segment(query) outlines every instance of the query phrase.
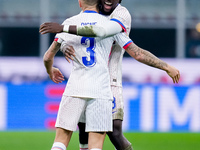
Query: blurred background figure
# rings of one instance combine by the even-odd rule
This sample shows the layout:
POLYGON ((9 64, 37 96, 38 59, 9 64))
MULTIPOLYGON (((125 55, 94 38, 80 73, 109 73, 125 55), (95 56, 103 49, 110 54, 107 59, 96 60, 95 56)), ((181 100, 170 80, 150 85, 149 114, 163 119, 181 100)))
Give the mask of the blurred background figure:
POLYGON ((199 32, 195 29, 191 29, 191 31, 190 29, 187 37, 188 39, 187 38, 186 49, 186 57, 189 58, 200 58, 200 32, 199 32))

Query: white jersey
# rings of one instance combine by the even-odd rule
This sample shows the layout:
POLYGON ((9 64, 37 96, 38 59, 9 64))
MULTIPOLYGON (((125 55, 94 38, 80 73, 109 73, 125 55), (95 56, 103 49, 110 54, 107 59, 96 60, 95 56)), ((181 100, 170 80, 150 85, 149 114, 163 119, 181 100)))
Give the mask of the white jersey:
MULTIPOLYGON (((115 43, 112 48, 112 49, 109 61, 109 69, 110 75, 111 85, 120 86, 122 86, 122 61, 125 50, 120 47, 117 43, 115 43)), ((119 4, 114 10, 110 16, 109 15, 109 19, 117 21, 120 24, 127 34, 128 35, 129 35, 131 28, 131 16, 128 10, 124 7, 119 4)))
MULTIPOLYGON (((72 71, 71 73, 64 92, 64 95, 68 96, 79 97, 94 98, 111 99, 113 98, 110 86, 110 79, 108 67, 109 56, 112 45, 115 40, 121 47, 128 46, 132 41, 124 33, 120 33, 114 36, 102 39, 100 38, 94 38, 84 37, 63 33, 57 34, 55 39, 59 42, 65 41, 68 44, 74 47, 76 57, 74 58, 72 71)), ((63 24, 86 25, 102 25, 106 23, 109 19, 93 11, 85 11, 85 12, 77 15, 65 20, 63 24)))

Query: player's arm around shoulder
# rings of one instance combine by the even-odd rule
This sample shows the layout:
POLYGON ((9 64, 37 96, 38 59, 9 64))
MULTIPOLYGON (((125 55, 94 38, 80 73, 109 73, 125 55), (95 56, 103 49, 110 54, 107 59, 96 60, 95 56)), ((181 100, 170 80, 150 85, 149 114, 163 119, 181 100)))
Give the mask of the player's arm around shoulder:
POLYGON ((70 23, 72 19, 70 18, 67 19, 61 24, 54 22, 46 22, 40 25, 39 31, 41 34, 52 33, 59 33, 63 32, 64 26, 65 24, 69 24, 69 21, 70 23))
POLYGON ((81 36, 90 37, 100 37, 102 38, 114 35, 122 31, 121 25, 116 22, 112 21, 109 20, 109 19, 104 22, 104 25, 88 25, 84 26, 76 25, 69 21, 71 20, 69 19, 66 21, 61 25, 57 23, 53 22, 47 22, 40 25, 40 27, 39 31, 41 34, 52 33, 59 33, 64 32, 81 36))

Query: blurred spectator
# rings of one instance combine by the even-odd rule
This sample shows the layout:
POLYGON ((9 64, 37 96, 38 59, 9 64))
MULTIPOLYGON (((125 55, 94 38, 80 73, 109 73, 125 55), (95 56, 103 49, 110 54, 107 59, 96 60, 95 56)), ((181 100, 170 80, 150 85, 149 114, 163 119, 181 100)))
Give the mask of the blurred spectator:
POLYGON ((3 48, 1 47, 3 47, 2 40, 2 34, 0 30, 0 56, 1 56, 3 48))
POLYGON ((0 37, 0 56, 2 53, 3 48, 2 50, 3 45, 0 37))
POLYGON ((186 45, 186 57, 189 58, 200 58, 200 33, 198 32, 196 31, 198 30, 193 29, 189 31, 189 34, 188 39, 186 45))

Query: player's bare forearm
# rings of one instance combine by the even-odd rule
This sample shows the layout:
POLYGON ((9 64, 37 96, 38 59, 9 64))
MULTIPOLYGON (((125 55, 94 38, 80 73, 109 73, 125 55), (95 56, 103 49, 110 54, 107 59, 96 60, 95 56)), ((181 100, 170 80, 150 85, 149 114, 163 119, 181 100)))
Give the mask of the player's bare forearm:
POLYGON ((45 62, 44 63, 47 73, 50 74, 53 66, 53 59, 47 59, 43 61, 45 62))
POLYGON ((162 60, 158 58, 154 55, 146 50, 143 49, 134 44, 131 44, 126 50, 127 53, 138 61, 145 64, 156 68, 161 69, 166 71, 167 69, 168 64, 163 61, 162 60))
POLYGON ((165 62, 155 56, 151 53, 146 50, 143 49, 132 43, 126 50, 127 53, 138 61, 145 64, 156 68, 161 69, 167 72, 167 73, 172 79, 174 83, 178 83, 180 78, 180 74, 179 70, 174 67, 169 65, 165 62))
POLYGON ((64 81, 64 77, 58 68, 53 67, 53 63, 55 54, 56 54, 60 47, 60 44, 57 42, 55 40, 45 54, 43 58, 44 62, 44 64, 46 68, 47 73, 48 73, 51 80, 56 83, 62 83, 60 82, 64 81))
POLYGON ((64 25, 61 25, 57 23, 53 22, 46 22, 42 24, 41 23, 39 31, 41 34, 52 33, 58 33, 65 32, 77 35, 77 26, 75 25, 66 25, 64 28, 64 25), (66 27, 68 28, 65 28, 66 27))
POLYGON ((63 28, 64 26, 57 23, 51 22, 47 22, 42 24, 41 23, 39 31, 41 34, 52 33, 58 33, 63 32, 63 28))
POLYGON ((75 25, 69 25, 71 26, 65 25, 67 28, 67 30, 65 30, 64 25, 61 25, 57 23, 51 22, 47 22, 40 25, 39 33, 40 32, 41 34, 52 33, 57 33, 66 32, 72 34, 83 36, 90 37, 94 37, 98 36, 94 33, 93 28, 93 26, 87 26, 81 27, 77 29, 77 26, 75 25))
POLYGON ((59 43, 55 41, 54 41, 44 55, 43 59, 46 70, 48 74, 50 74, 52 69, 54 58, 54 57, 58 51, 60 47, 60 43, 59 43))

